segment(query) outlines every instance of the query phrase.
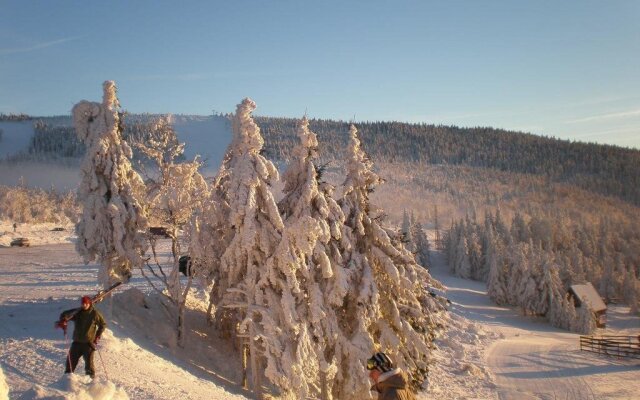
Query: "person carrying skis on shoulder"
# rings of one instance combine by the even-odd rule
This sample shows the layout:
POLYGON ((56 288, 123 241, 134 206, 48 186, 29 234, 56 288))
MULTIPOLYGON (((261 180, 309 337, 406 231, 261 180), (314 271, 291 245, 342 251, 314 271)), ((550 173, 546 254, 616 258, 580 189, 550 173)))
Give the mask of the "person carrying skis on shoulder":
POLYGON ((415 396, 410 389, 407 382, 407 378, 400 368, 394 368, 392 361, 385 353, 379 352, 370 357, 367 361, 366 367, 369 372, 369 377, 374 383, 370 390, 378 392, 377 400, 415 400, 415 396))
POLYGON ((70 373, 74 371, 82 355, 85 365, 85 371, 91 378, 95 378, 94 355, 98 341, 107 326, 103 316, 97 309, 93 307, 92 299, 88 296, 83 296, 81 302, 82 306, 81 309, 74 308, 61 313, 58 324, 66 331, 66 324, 69 320, 74 321, 73 341, 66 359, 66 364, 65 373, 70 373))

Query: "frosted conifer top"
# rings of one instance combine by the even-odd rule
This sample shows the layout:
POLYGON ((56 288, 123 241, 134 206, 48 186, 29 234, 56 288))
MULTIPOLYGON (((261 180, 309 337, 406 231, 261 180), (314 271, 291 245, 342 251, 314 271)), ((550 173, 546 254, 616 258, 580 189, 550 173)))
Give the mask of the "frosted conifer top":
POLYGON ((260 132, 260 129, 253 119, 251 114, 256 108, 255 102, 249 98, 245 98, 241 103, 237 105, 236 115, 233 121, 233 142, 235 142, 235 147, 240 153, 247 152, 258 152, 262 149, 264 142, 260 132))

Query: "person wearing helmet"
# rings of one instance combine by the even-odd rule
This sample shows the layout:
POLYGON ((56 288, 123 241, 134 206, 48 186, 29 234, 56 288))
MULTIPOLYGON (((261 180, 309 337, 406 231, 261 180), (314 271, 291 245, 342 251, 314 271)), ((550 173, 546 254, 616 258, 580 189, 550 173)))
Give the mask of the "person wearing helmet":
POLYGON ((415 400, 415 396, 410 389, 407 382, 407 378, 400 368, 395 368, 390 358, 384 353, 378 352, 368 359, 366 367, 369 372, 369 377, 374 383, 370 390, 378 392, 377 400, 415 400))
POLYGON ((60 321, 74 321, 73 341, 66 359, 66 364, 65 373, 69 373, 74 372, 81 356, 85 364, 85 373, 93 378, 95 377, 94 354, 99 339, 106 327, 106 323, 103 316, 97 309, 93 307, 92 300, 88 295, 81 298, 81 309, 73 309, 64 311, 60 316, 60 321))

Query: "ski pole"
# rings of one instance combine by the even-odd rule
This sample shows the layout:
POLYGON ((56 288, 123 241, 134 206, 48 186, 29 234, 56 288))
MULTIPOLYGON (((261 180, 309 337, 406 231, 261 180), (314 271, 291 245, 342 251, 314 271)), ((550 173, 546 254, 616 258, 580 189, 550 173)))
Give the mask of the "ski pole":
POLYGON ((66 330, 64 333, 65 342, 65 346, 67 349, 67 360, 68 366, 70 373, 74 373, 74 371, 72 367, 71 359, 69 342, 67 332, 66 334, 66 330))
POLYGON ((106 366, 101 355, 101 353, 99 349, 96 344, 96 351, 97 351, 102 365, 105 373, 105 375, 108 381, 110 381, 110 380, 106 366))

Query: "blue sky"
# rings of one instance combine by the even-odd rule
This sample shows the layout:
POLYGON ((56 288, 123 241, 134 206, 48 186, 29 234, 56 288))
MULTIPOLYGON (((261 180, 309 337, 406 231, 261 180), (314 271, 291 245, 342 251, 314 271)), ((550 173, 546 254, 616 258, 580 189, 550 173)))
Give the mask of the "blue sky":
POLYGON ((22 112, 34 115, 67 114, 79 99, 100 100, 103 80, 116 80, 122 105, 130 112, 209 114, 213 111, 231 112, 244 96, 256 100, 259 115, 323 118, 350 120, 392 120, 506 128, 562 138, 640 148, 640 1, 349 1, 146 1, 0 1, 0 112, 22 112))

